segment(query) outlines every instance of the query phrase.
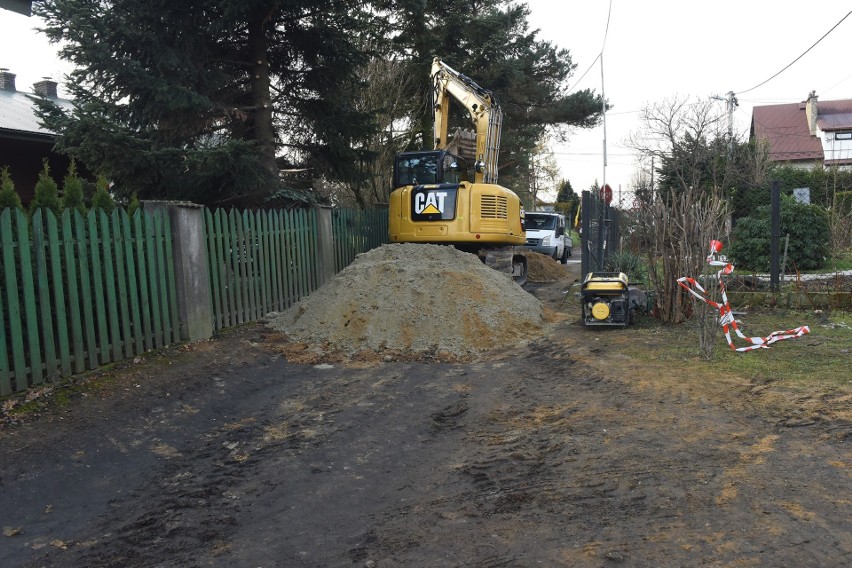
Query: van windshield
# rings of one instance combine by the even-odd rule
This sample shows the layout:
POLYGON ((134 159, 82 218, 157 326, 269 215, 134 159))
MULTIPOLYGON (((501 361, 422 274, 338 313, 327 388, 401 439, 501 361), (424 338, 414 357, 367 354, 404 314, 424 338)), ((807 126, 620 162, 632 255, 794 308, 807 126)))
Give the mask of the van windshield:
POLYGON ((554 230, 556 226, 556 216, 544 215, 538 215, 527 213, 525 216, 525 226, 527 230, 554 230))

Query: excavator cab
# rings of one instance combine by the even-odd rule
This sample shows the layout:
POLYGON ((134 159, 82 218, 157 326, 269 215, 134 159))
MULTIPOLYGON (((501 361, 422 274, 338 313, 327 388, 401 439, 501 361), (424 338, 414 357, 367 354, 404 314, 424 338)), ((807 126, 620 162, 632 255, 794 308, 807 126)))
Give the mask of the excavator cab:
POLYGON ((395 189, 406 186, 411 186, 448 183, 457 184, 468 179, 467 163, 464 159, 444 151, 416 151, 397 154, 394 164, 393 188, 395 189))

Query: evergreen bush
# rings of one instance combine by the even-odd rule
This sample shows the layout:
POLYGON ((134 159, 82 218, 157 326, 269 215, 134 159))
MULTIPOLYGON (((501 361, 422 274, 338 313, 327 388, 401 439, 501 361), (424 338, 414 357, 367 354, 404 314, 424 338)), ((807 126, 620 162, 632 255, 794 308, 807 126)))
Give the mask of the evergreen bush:
POLYGON ((91 209, 101 209, 109 215, 115 208, 115 203, 108 190, 109 184, 105 176, 100 175, 96 182, 96 190, 92 197, 91 204, 91 209))
MULTIPOLYGON (((787 265, 803 270, 820 269, 825 263, 829 253, 829 227, 828 216, 824 208, 816 205, 803 204, 788 196, 782 196, 781 209, 781 249, 778 253, 783 254, 784 237, 789 234, 789 246, 787 254, 787 265)), ((729 254, 734 264, 743 269, 764 272, 770 269, 770 246, 771 226, 769 205, 758 208, 754 216, 741 218, 734 227, 729 254)))
POLYGON ((56 183, 50 175, 48 160, 45 158, 43 161, 43 169, 39 174, 35 189, 34 199, 30 204, 29 212, 31 217, 39 208, 49 209, 53 211, 57 218, 61 217, 62 207, 58 193, 58 187, 56 183))
POLYGON ((128 204, 126 209, 128 217, 132 218, 136 211, 140 209, 141 205, 136 192, 134 191, 131 196, 131 198, 128 204))
POLYGON ((82 214, 86 214, 86 209, 84 199, 84 182, 78 175, 76 166, 76 162, 72 157, 68 172, 65 177, 63 183, 63 192, 62 203, 63 209, 76 209, 82 214))
POLYGON ((8 166, 4 166, 0 171, 0 212, 7 208, 15 208, 23 210, 22 204, 20 198, 16 192, 11 177, 8 166))

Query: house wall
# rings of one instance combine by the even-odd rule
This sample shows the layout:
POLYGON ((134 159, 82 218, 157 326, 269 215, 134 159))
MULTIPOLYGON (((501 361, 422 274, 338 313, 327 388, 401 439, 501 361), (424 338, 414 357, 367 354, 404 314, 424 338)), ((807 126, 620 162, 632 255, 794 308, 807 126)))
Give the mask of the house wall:
POLYGON ((43 159, 47 157, 52 179, 56 181, 61 195, 62 181, 68 170, 70 163, 70 158, 53 152, 54 140, 43 141, 24 140, 0 137, 0 168, 8 166, 11 177, 21 201, 26 205, 33 199, 35 186, 43 166, 43 159))
POLYGON ((837 160, 852 160, 852 139, 836 139, 837 132, 833 131, 824 132, 819 130, 819 134, 822 144, 826 162, 837 160))

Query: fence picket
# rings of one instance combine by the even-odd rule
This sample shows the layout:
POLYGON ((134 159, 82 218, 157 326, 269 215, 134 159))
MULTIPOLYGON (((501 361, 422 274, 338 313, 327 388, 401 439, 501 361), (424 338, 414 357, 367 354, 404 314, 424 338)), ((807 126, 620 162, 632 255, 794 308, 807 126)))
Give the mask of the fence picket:
MULTIPOLYGON (((44 208, 35 212, 31 221, 33 237, 33 252, 38 292, 38 310, 40 314, 40 320, 44 358, 45 371, 48 377, 53 377, 57 370, 57 362, 53 318, 54 310, 51 303, 50 285, 51 281, 48 277, 45 236, 46 232, 44 218, 53 215, 52 210, 44 208)), ((37 384, 33 373, 33 383, 37 384)), ((36 320, 32 319, 33 323, 28 325, 34 325, 36 320)))
POLYGON ((71 356, 68 331, 68 319, 65 298, 65 288, 66 280, 63 275, 62 266, 61 242, 59 235, 57 217, 49 210, 47 217, 48 244, 50 263, 50 272, 49 281, 53 284, 54 310, 56 321, 56 337, 60 371, 63 377, 71 374, 71 356))
POLYGON ((141 209, 134 212, 133 224, 134 238, 136 246, 136 261, 138 272, 138 283, 144 342, 145 351, 154 348, 155 336, 151 305, 150 280, 148 266, 146 260, 148 256, 148 240, 145 236, 145 222, 146 214, 141 209))
MULTIPOLYGON (((0 301, 0 398, 7 396, 12 393, 11 375, 9 367, 6 329, 3 303, 0 301)), ((0 274, 0 283, 3 283, 3 274, 0 274)), ((0 300, 2 299, 2 293, 0 293, 0 300)), ((0 218, 1 223, 3 218, 0 218)), ((4 283, 4 288, 7 286, 4 283)))
POLYGON ((264 212, 258 211, 256 214, 256 223, 259 233, 259 249, 258 256, 259 262, 261 298, 259 317, 262 317, 272 310, 270 306, 269 295, 269 291, 270 287, 269 282, 270 268, 269 245, 269 228, 267 223, 268 215, 264 212))
MULTIPOLYGON (((22 211, 15 209, 18 241, 18 253, 20 281, 24 307, 24 322, 27 332, 27 347, 29 352, 30 372, 34 384, 41 384, 43 380, 41 350, 37 322, 37 311, 34 291, 35 285, 33 278, 30 248, 29 227, 26 216, 22 211)), ((23 380, 26 384, 26 376, 23 380)))
POLYGON ((255 239, 256 235, 253 223, 253 217, 249 211, 245 210, 241 218, 244 231, 244 246, 243 250, 246 270, 246 286, 248 311, 247 315, 248 321, 253 321, 257 319, 257 304, 256 295, 257 281, 255 255, 255 239))
POLYGON ((90 210, 87 216, 92 282, 92 296, 94 300, 97 334, 101 364, 110 362, 110 347, 107 326, 107 315, 104 294, 104 280, 101 268, 100 239, 97 223, 98 210, 90 210))
POLYGON ((2 246, 2 252, 5 282, 9 336, 12 354, 12 366, 14 370, 14 390, 19 391, 27 388, 26 371, 26 361, 24 355, 23 333, 18 293, 19 289, 15 258, 15 242, 13 238, 12 225, 13 215, 17 220, 17 210, 6 209, 0 217, 0 246, 2 246))
POLYGON ((222 297, 223 311, 222 325, 228 327, 236 324, 236 320, 234 316, 234 290, 231 281, 231 277, 232 271, 230 263, 230 255, 227 254, 230 240, 228 233, 228 221, 226 212, 220 209, 216 211, 214 219, 217 236, 216 245, 221 262, 220 269, 220 284, 222 297))
POLYGON ((138 283, 138 274, 134 246, 135 242, 132 235, 132 218, 123 210, 119 214, 120 226, 120 237, 124 244, 124 259, 127 272, 126 280, 129 304, 132 334, 133 352, 137 354, 144 352, 144 330, 142 324, 140 304, 140 295, 138 283))
POLYGON ((121 340, 119 326, 118 305, 115 288, 115 273, 112 252, 112 238, 109 218, 104 210, 99 209, 96 216, 100 226, 100 235, 104 283, 106 294, 106 302, 110 343, 112 360, 118 361, 122 358, 121 340))
MULTIPOLYGON (((112 247, 115 257, 115 279, 118 291, 118 300, 120 312, 120 328, 123 351, 123 356, 128 358, 133 356, 133 345, 131 327, 131 317, 129 305, 127 277, 125 255, 125 242, 123 238, 122 221, 122 215, 126 216, 125 210, 115 209, 111 215, 111 235, 112 247)), ((117 359, 122 355, 116 354, 117 359)))
POLYGON ((89 370, 98 367, 98 347, 95 332, 95 316, 92 304, 93 295, 91 281, 94 277, 90 270, 88 250, 89 241, 86 229, 86 219, 77 211, 73 211, 74 227, 77 243, 77 263, 80 279, 79 298, 83 313, 83 321, 85 337, 85 346, 89 370))
POLYGON ((78 283, 79 279, 75 254, 76 246, 74 235, 73 214, 77 211, 66 209, 62 215, 62 234, 68 296, 68 309, 71 321, 70 336, 72 345, 74 372, 78 373, 85 370, 85 349, 83 327, 83 320, 78 283))
POLYGON ((213 310, 213 329, 222 329, 222 308, 220 294, 219 270, 221 269, 221 265, 220 260, 217 255, 216 237, 212 215, 209 209, 205 209, 203 213, 204 217, 204 233, 207 249, 209 281, 211 285, 210 290, 210 299, 213 310))

